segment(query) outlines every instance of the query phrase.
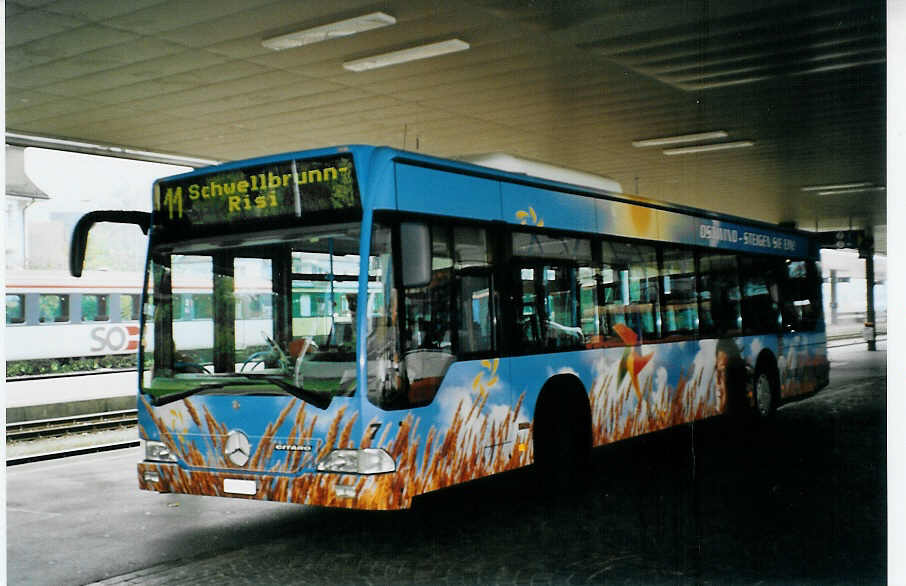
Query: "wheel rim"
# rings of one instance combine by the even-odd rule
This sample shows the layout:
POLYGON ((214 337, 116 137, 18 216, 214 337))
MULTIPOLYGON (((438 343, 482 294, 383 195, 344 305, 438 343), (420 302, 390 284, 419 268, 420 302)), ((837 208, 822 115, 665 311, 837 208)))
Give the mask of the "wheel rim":
POLYGON ((773 395, 770 381, 767 375, 763 373, 758 378, 756 385, 756 404, 759 415, 765 417, 770 414, 773 395))

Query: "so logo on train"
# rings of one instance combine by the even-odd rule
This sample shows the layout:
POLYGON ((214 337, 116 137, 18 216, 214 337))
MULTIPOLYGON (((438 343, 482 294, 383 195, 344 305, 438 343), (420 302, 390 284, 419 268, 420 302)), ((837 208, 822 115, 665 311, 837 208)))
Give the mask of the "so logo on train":
POLYGON ((108 325, 95 327, 90 330, 90 340, 89 350, 92 352, 122 352, 133 351, 138 348, 138 343, 139 327, 134 325, 108 325))

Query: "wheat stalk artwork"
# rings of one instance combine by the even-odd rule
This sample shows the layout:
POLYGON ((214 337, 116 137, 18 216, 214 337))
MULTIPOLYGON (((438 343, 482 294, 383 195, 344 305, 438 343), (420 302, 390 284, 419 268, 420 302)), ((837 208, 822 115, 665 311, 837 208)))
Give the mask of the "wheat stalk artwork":
MULTIPOLYGON (((256 499, 364 509, 393 509, 409 507, 414 496, 532 463, 531 438, 516 440, 519 422, 530 422, 539 389, 532 386, 541 369, 520 368, 497 358, 453 365, 431 406, 407 411, 386 412, 369 405, 360 397, 337 398, 329 411, 320 411, 293 397, 267 397, 274 419, 267 420, 267 410, 260 408, 260 434, 249 433, 251 452, 247 465, 235 466, 225 455, 226 437, 237 424, 229 420, 229 401, 215 395, 197 396, 160 408, 152 408, 142 397, 140 404, 141 437, 161 440, 182 464, 139 463, 141 488, 166 492, 227 496, 222 488, 224 477, 256 481, 256 499), (314 466, 333 449, 380 448, 389 454, 397 466, 393 473, 369 475, 318 473, 314 466), (153 484, 145 480, 143 471, 153 471, 161 480, 153 484)), ((571 372, 586 382, 592 415, 594 445, 601 445, 716 415, 725 410, 726 398, 717 383, 715 372, 715 339, 668 345, 634 346, 586 351, 570 357, 564 354, 559 369, 547 365, 548 373, 571 372)), ((783 364, 808 364, 808 357, 788 355, 783 364)), ((257 426, 249 418, 241 419, 249 432, 257 426)), ((542 357, 524 357, 524 361, 542 361, 542 357)))

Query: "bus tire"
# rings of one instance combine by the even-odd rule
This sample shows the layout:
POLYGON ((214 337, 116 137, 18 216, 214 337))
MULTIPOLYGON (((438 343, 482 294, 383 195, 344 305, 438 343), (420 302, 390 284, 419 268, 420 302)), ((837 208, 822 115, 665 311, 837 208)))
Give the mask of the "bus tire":
POLYGON ((539 488, 544 496, 559 501, 564 501, 585 489, 588 485, 592 442, 591 415, 587 395, 576 380, 568 384, 549 384, 543 389, 535 408, 533 427, 534 464, 539 488))
POLYGON ((779 400, 778 383, 776 369, 771 361, 767 359, 762 359, 756 369, 753 381, 753 414, 755 419, 760 422, 766 421, 772 418, 777 408, 779 400))

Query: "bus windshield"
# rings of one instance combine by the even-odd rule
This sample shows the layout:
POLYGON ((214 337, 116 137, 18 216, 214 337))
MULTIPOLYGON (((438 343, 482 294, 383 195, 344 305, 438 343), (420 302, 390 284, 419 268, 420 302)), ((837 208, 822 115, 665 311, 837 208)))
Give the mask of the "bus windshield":
MULTIPOLYGON (((344 224, 304 229, 278 235, 258 234, 245 240, 241 236, 215 242, 196 241, 152 247, 146 282, 145 326, 143 330, 143 389, 157 405, 200 392, 215 392, 223 394, 294 394, 305 399, 352 395, 356 388, 356 346, 355 315, 357 306, 360 224, 344 224)), ((380 290, 379 275, 370 289, 380 290)))

